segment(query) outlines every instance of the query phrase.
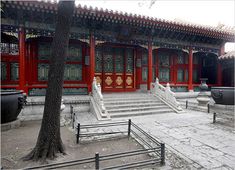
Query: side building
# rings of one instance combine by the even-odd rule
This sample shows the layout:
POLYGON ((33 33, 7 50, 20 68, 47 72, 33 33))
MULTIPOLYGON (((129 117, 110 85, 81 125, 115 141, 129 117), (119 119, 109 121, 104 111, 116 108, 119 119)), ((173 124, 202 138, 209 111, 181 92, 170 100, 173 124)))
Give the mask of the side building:
MULTIPOLYGON (((173 91, 197 91, 200 83, 200 78, 208 78, 207 82, 209 86, 223 86, 222 68, 217 56, 223 55, 225 42, 235 42, 235 35, 234 31, 223 30, 215 28, 176 22, 117 12, 77 6, 74 13, 71 30, 68 54, 66 61, 64 77, 64 94, 87 94, 91 91, 91 87, 94 76, 100 84, 103 92, 126 92, 140 90, 149 90, 151 81, 152 83, 157 76, 161 84, 165 84, 169 82, 173 91)), ((57 9, 57 4, 52 2, 32 1, 2 1, 1 7, 1 89, 20 89, 25 91, 29 95, 45 95, 45 90, 47 86, 49 64, 48 60, 50 56, 52 39, 55 29, 55 24, 57 9)))

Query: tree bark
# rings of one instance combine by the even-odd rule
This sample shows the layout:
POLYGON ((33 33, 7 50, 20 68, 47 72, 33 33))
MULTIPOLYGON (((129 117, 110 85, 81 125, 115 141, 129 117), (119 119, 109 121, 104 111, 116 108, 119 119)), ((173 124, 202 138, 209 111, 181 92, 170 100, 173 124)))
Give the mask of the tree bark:
POLYGON ((25 160, 36 160, 40 159, 44 160, 48 158, 52 159, 55 158, 57 153, 61 153, 65 154, 65 152, 60 133, 60 111, 62 94, 65 62, 65 58, 67 55, 69 40, 69 32, 74 10, 74 0, 70 1, 60 1, 58 5, 57 21, 56 24, 55 35, 53 39, 52 48, 52 54, 50 58, 50 62, 48 80, 48 87, 46 93, 45 103, 43 117, 41 127, 35 148, 25 157, 25 160))

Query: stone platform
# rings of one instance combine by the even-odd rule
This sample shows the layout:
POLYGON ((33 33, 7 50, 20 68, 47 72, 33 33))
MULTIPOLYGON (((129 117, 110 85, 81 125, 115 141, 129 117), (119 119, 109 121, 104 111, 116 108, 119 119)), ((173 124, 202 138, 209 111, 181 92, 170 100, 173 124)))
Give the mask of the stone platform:
MULTIPOLYGON (((30 96, 32 97, 27 97, 27 102, 26 104, 19 115, 18 118, 24 121, 33 120, 41 120, 43 115, 44 104, 45 100, 45 96, 30 96)), ((70 105, 72 105, 77 112, 89 112, 90 106, 90 96, 88 95, 75 95, 71 96, 69 95, 65 95, 67 96, 62 96, 63 102, 65 106, 65 108, 62 113, 63 116, 70 116, 70 105)))
POLYGON ((17 119, 17 120, 10 122, 2 124, 1 125, 1 131, 8 131, 6 130, 14 129, 20 127, 21 123, 20 119, 17 119))

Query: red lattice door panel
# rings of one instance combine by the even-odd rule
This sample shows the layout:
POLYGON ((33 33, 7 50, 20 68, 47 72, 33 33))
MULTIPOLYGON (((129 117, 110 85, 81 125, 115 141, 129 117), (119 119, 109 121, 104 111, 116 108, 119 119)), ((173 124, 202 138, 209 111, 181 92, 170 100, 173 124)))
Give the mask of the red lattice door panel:
POLYGON ((134 87, 134 64, 133 49, 126 49, 125 67, 125 88, 128 89, 133 89, 134 87))

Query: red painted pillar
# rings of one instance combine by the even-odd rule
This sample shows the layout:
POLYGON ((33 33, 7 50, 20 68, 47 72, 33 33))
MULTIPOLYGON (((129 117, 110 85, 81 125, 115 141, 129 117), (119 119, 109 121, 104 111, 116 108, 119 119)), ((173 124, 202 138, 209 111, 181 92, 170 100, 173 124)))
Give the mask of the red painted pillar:
POLYGON ((22 90, 27 93, 25 85, 26 83, 26 79, 25 72, 26 68, 25 53, 26 52, 25 49, 26 45, 25 41, 26 35, 25 37, 25 32, 24 28, 20 27, 19 32, 19 89, 22 90))
POLYGON ((94 35, 91 31, 90 36, 90 78, 88 88, 88 89, 90 93, 92 89, 92 85, 93 79, 95 75, 95 40, 94 35))
POLYGON ((159 78, 159 61, 158 57, 159 49, 156 49, 156 63, 155 72, 156 74, 154 82, 155 82, 156 78, 159 78))
POLYGON ((189 55, 188 70, 188 89, 189 91, 193 91, 193 55, 192 48, 190 48, 189 51, 189 55))
POLYGON ((150 86, 152 82, 152 43, 153 42, 149 41, 148 46, 148 78, 147 85, 147 89, 150 90, 150 86))

